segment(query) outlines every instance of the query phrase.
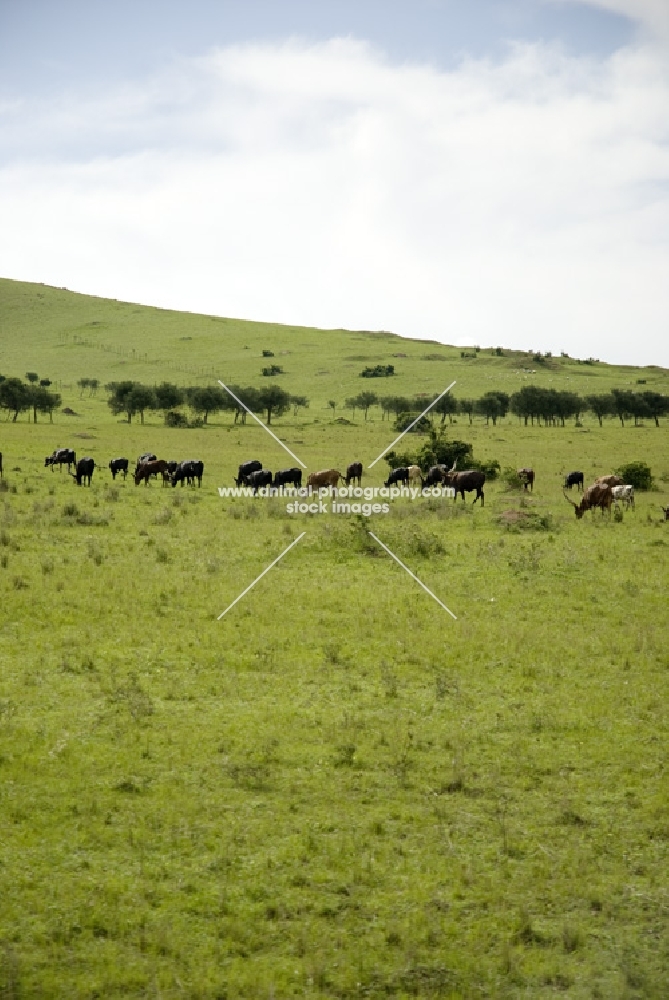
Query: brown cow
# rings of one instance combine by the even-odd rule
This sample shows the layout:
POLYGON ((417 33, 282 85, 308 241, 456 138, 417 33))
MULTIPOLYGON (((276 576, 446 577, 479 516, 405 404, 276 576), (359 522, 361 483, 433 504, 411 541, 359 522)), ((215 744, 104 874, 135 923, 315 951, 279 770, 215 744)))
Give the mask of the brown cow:
POLYGON ((357 485, 360 486, 363 467, 361 462, 356 462, 348 465, 346 472, 345 482, 347 486, 350 485, 351 481, 357 480, 357 485))
POLYGON ((529 486, 532 492, 535 479, 534 469, 525 467, 517 470, 517 474, 523 486, 526 491, 529 486))
POLYGON ((329 487, 334 489, 338 484, 339 480, 344 478, 338 470, 334 469, 330 469, 312 473, 308 476, 307 483, 307 487, 314 489, 329 487))
POLYGON ((595 508, 599 507, 603 515, 605 508, 610 514, 613 501, 613 493, 610 485, 603 483, 595 482, 585 490, 581 501, 578 505, 571 500, 563 490, 563 494, 568 501, 574 507, 576 516, 579 520, 582 518, 586 510, 592 510, 594 514, 595 508))
POLYGON ((485 473, 478 470, 465 470, 461 472, 456 472, 457 458, 451 469, 446 472, 443 479, 444 484, 450 486, 455 489, 454 500, 455 501, 459 492, 465 502, 465 492, 476 491, 476 496, 473 502, 475 504, 479 498, 481 501, 481 506, 484 506, 484 493, 483 488, 486 478, 485 473))
POLYGON ((419 482, 423 485, 423 479, 421 470, 419 466, 415 465, 408 466, 409 478, 410 482, 414 483, 419 482))
POLYGON ((137 468, 134 475, 135 486, 137 485, 144 479, 146 485, 148 485, 151 475, 163 474, 163 484, 165 484, 165 474, 168 468, 168 462, 164 460, 155 460, 153 461, 146 461, 140 464, 137 468))

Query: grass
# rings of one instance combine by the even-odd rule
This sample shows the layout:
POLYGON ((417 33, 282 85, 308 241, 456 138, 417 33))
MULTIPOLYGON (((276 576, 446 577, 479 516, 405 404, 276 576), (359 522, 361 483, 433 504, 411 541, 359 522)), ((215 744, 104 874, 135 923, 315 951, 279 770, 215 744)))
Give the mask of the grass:
MULTIPOLYGON (((118 423, 103 401, 63 388, 64 402, 82 415, 48 424, 2 423, 5 474, 0 506, 0 997, 321 998, 665 998, 669 971, 666 882, 669 812, 665 774, 669 677, 666 613, 668 535, 658 507, 669 502, 669 441, 666 427, 525 428, 514 421, 452 429, 503 466, 533 465, 538 475, 533 496, 491 483, 483 509, 450 501, 396 502, 386 517, 288 516, 282 503, 218 497, 241 460, 257 456, 270 468, 293 464, 259 427, 233 428, 227 415, 196 431, 118 423), (150 449, 169 458, 201 457, 206 465, 203 489, 140 487, 97 469, 90 490, 43 466, 44 454, 70 443, 100 462, 150 449), (561 495, 560 472, 583 467, 587 480, 637 458, 649 462, 659 485, 618 522, 599 515, 577 522, 561 495), (368 538, 368 525, 459 616, 453 621, 368 538), (304 529, 306 537, 222 620, 216 616, 304 529)), ((38 372, 73 383, 82 375, 112 379, 117 361, 112 353, 64 342, 77 323, 106 322, 109 343, 141 343, 150 354, 191 364, 201 349, 177 338, 224 322, 77 297, 55 290, 2 282, 2 373, 38 372)), ((344 388, 355 336, 385 360, 376 337, 271 328, 228 321, 229 332, 216 349, 203 333, 202 366, 219 363, 233 382, 252 381, 263 347, 294 352, 280 361, 313 400, 308 413, 277 421, 277 431, 312 469, 375 458, 392 436, 381 420, 334 425, 325 408, 339 377, 344 388), (321 400, 308 344, 326 339, 328 377, 321 400)), ((431 392, 457 372, 417 357, 402 391, 423 377, 431 392)), ((470 361, 473 394, 511 369, 470 361)), ((601 365, 587 375, 609 387, 634 373, 601 365)), ((393 340, 393 349, 416 355, 438 350, 393 340)), ((362 481, 380 485, 386 465, 380 462, 362 481)), ((137 364, 129 377, 149 379, 137 364)))

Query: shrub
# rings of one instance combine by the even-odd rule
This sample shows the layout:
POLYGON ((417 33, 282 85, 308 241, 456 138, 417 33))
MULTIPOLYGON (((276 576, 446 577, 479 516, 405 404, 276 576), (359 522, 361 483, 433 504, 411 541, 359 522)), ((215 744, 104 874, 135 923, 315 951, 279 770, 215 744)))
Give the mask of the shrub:
POLYGON ((183 413, 176 411, 167 411, 165 418, 165 424, 169 427, 184 428, 188 426, 188 421, 186 417, 183 413))
POLYGON ((616 470, 618 475, 623 479, 625 484, 630 484, 637 490, 645 491, 651 489, 653 485, 652 473, 650 468, 644 461, 636 461, 625 465, 616 470))

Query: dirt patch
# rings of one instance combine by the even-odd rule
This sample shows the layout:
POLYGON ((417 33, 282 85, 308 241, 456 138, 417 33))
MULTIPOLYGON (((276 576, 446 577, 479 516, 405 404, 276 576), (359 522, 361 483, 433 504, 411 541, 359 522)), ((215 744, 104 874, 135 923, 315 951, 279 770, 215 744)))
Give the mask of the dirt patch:
POLYGON ((529 512, 517 509, 509 509, 502 512, 499 516, 499 521, 504 524, 511 525, 519 523, 520 521, 527 520, 529 516, 529 512))

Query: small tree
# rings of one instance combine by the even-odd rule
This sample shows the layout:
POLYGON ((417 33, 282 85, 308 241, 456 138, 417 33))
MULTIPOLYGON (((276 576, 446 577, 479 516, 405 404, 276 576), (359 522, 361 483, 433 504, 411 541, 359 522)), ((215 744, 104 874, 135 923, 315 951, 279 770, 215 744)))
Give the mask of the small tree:
POLYGON ((38 382, 39 378, 38 373, 34 372, 27 372, 25 377, 28 382, 32 384, 38 382))
POLYGON ((0 407, 7 410, 9 414, 13 414, 12 418, 12 422, 16 422, 19 414, 29 409, 31 404, 30 387, 16 377, 4 378, 0 384, 0 407))
POLYGON ((641 394, 644 400, 647 410, 648 416, 654 420, 656 427, 659 427, 659 418, 669 413, 669 397, 653 391, 645 391, 641 394))
POLYGON ((358 409, 363 410, 365 422, 367 419, 368 411, 370 407, 378 403, 378 397, 375 392, 367 391, 363 391, 352 401, 358 409))
POLYGON ((487 425, 492 418, 493 426, 496 426, 498 418, 504 416, 506 412, 498 394, 494 392, 489 392, 476 401, 476 410, 486 418, 487 425))
POLYGON ((136 384, 126 398, 128 404, 133 411, 140 413, 140 419, 142 426, 144 423, 144 415, 146 410, 157 408, 157 402, 153 388, 140 384, 136 384))
POLYGON ((625 465, 617 470, 618 475, 623 479, 625 484, 630 484, 636 489, 642 491, 651 490, 653 483, 651 468, 644 461, 636 461, 625 465))
POLYGON ((184 393, 182 389, 171 383, 164 382, 154 389, 155 393, 157 409, 163 411, 165 423, 167 423, 167 416, 169 412, 175 410, 184 403, 184 393))
POLYGON ((336 412, 337 402, 334 400, 328 400, 328 407, 332 409, 333 413, 333 419, 334 417, 336 412))
POLYGON ((449 423, 452 423, 452 417, 458 410, 458 403, 455 397, 448 393, 445 394, 433 408, 434 412, 441 415, 441 423, 443 426, 447 415, 449 418, 449 423))
POLYGON ((61 395, 55 392, 50 392, 47 388, 40 385, 32 385, 30 388, 30 404, 33 410, 33 422, 37 423, 37 412, 49 414, 50 422, 53 423, 53 411, 61 406, 61 395))
POLYGON ((139 384, 132 381, 124 381, 116 383, 114 382, 107 384, 105 388, 110 392, 110 396, 108 400, 108 405, 114 415, 125 413, 127 417, 127 421, 130 425, 133 417, 138 411, 136 398, 132 396, 133 391, 139 384))
POLYGON ((80 390, 80 398, 82 398, 85 389, 90 388, 90 378, 82 378, 77 381, 77 385, 80 390))
POLYGON ((593 394, 585 397, 585 404, 590 411, 597 417, 600 427, 603 427, 603 418, 610 415, 614 412, 613 405, 613 399, 610 393, 605 394, 593 394))
POLYGON ((470 426, 473 422, 473 414, 475 411, 476 405, 474 400, 470 398, 463 398, 458 401, 458 412, 468 415, 470 426))
POLYGON ((634 393, 628 390, 621 390, 615 389, 611 391, 612 401, 612 410, 620 420, 623 427, 625 418, 629 419, 633 415, 635 407, 634 402, 634 393))
POLYGON ((290 402, 293 408, 293 414, 296 418, 298 415, 298 410, 301 408, 305 408, 305 409, 309 407, 309 399, 305 396, 298 396, 294 395, 290 397, 290 402))
POLYGON ((272 415, 280 416, 288 410, 290 405, 290 395, 283 389, 275 384, 259 390, 259 398, 262 408, 267 412, 267 424, 270 425, 272 415))
POLYGON ((217 412, 224 408, 227 404, 227 400, 223 398, 224 391, 218 387, 214 386, 207 386, 205 387, 193 387, 186 390, 186 395, 190 407, 196 414, 202 415, 204 424, 206 424, 209 413, 217 412))

